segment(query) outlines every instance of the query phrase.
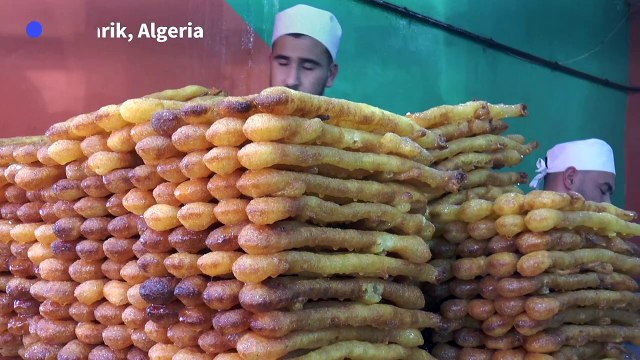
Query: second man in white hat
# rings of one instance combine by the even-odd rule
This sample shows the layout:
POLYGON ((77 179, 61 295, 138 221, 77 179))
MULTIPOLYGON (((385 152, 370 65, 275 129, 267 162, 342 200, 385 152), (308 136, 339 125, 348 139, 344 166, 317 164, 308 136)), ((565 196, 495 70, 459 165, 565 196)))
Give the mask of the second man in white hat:
POLYGON ((338 72, 338 66, 335 61, 342 33, 342 29, 335 16, 329 12, 305 5, 297 5, 281 12, 276 15, 272 38, 271 67, 270 86, 284 86, 296 90, 316 95, 323 95, 325 88, 331 87, 338 72))
POLYGON ((566 192, 573 191, 583 195, 586 200, 601 202, 611 202, 611 196, 614 190, 615 178, 615 167, 613 150, 607 143, 599 139, 588 139, 557 144, 548 151, 546 159, 538 159, 536 172, 538 173, 530 184, 531 187, 537 187, 540 180, 544 179, 544 189, 560 192, 566 192))

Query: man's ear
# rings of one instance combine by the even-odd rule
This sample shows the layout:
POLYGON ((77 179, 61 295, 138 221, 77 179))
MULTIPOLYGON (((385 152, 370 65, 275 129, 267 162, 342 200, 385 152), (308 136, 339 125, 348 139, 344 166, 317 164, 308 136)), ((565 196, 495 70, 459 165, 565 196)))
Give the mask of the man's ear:
POLYGON ((338 71, 338 65, 339 64, 333 63, 329 66, 329 74, 325 87, 328 88, 332 86, 334 80, 337 75, 338 71))
POLYGON ((571 166, 566 169, 563 173, 563 178, 562 176, 563 184, 564 186, 567 190, 572 191, 574 190, 576 186, 577 170, 575 167, 571 166))

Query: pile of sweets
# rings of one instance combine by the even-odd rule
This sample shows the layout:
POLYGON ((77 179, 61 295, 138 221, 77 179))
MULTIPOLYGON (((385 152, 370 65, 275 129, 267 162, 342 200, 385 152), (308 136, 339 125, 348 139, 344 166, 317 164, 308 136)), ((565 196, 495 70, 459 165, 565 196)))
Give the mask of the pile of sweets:
POLYGON ((248 97, 227 97, 219 90, 190 85, 110 105, 51 126, 45 136, 7 141, 0 148, 0 265, 0 350, 5 358, 46 359, 368 359, 433 359, 424 348, 423 330, 448 331, 453 325, 436 313, 425 311, 424 284, 439 284, 451 278, 453 259, 432 260, 429 246, 435 227, 427 218, 427 201, 492 178, 502 186, 518 181, 511 175, 465 174, 464 161, 512 164, 532 149, 518 137, 498 137, 498 146, 490 140, 476 144, 455 143, 453 138, 484 132, 489 140, 501 115, 522 107, 491 106, 482 102, 432 109, 443 117, 463 119, 470 107, 480 106, 465 120, 428 131, 418 118, 397 115, 368 105, 305 94, 283 88, 270 88, 248 97), (465 155, 482 147, 480 158, 465 155))
POLYGON ((429 304, 439 304, 439 308, 430 309, 443 317, 443 326, 433 332, 434 349, 431 354, 439 359, 578 359, 625 358, 622 342, 640 343, 640 296, 635 278, 640 274, 640 251, 624 238, 640 235, 640 226, 631 222, 637 215, 608 204, 586 201, 580 194, 533 191, 525 195, 512 184, 526 181, 525 175, 513 172, 497 172, 492 169, 516 165, 519 161, 518 154, 524 156, 537 146, 533 143, 525 145, 521 135, 498 136, 506 127, 500 118, 527 114, 523 106, 497 108, 488 103, 488 120, 478 120, 477 114, 486 111, 469 103, 455 107, 460 111, 468 105, 469 111, 463 119, 442 118, 433 112, 438 108, 409 116, 431 131, 446 135, 449 154, 434 166, 440 170, 461 169, 468 172, 468 179, 457 193, 428 192, 428 216, 436 228, 430 247, 434 259, 453 261, 450 280, 424 286, 429 304), (482 132, 468 131, 478 127, 482 132))

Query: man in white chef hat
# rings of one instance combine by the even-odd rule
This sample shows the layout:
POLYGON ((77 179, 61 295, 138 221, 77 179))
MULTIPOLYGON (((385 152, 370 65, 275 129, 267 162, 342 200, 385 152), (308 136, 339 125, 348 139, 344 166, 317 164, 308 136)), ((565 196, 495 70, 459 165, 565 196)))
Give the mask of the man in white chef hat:
POLYGON ((272 37, 271 68, 271 86, 284 86, 296 90, 316 95, 323 95, 325 88, 331 87, 338 72, 338 66, 335 61, 342 33, 342 29, 336 18, 332 13, 306 5, 300 4, 284 10, 276 15, 272 37))
POLYGON ((615 168, 613 150, 607 143, 599 139, 588 139, 557 144, 547 152, 546 161, 542 159, 537 160, 537 174, 530 183, 531 187, 536 188, 541 179, 544 179, 544 190, 550 190, 564 193, 574 191, 584 196, 586 200, 601 202, 610 202, 611 196, 614 190, 615 178, 615 168))

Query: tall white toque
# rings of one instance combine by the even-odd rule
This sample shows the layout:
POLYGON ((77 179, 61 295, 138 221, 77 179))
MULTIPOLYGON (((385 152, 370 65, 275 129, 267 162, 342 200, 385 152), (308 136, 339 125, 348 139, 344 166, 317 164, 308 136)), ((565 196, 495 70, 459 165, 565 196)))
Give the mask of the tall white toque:
POLYGON ((332 13, 306 5, 300 4, 284 10, 280 12, 275 16, 275 20, 272 37, 271 46, 280 37, 284 35, 297 33, 309 36, 317 40, 327 48, 333 59, 335 61, 340 42, 342 31, 341 27, 337 19, 332 13))
POLYGON ((548 151, 546 161, 539 158, 536 163, 536 175, 530 183, 529 186, 533 188, 537 187, 540 181, 548 173, 553 173, 562 172, 572 165, 576 170, 595 171, 603 171, 615 174, 615 167, 613 151, 611 147, 605 142, 599 139, 588 139, 557 144, 548 151))

